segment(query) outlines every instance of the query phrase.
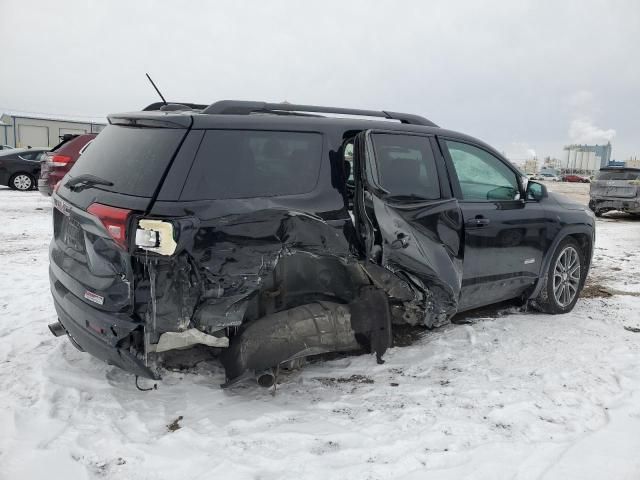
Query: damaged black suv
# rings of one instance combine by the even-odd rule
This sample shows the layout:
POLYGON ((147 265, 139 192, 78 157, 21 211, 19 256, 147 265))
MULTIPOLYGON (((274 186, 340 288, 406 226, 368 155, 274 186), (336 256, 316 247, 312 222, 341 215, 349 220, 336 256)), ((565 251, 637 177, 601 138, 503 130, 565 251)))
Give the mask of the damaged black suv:
POLYGON ((548 313, 566 313, 574 307, 589 270, 595 235, 593 214, 584 207, 547 192, 542 184, 531 182, 493 148, 471 137, 438 127, 423 117, 401 113, 256 102, 222 101, 210 105, 154 104, 143 111, 109 116, 109 124, 54 192, 54 235, 50 249, 51 288, 59 321, 48 326, 56 336, 67 334, 75 346, 105 361, 142 377, 159 378, 160 367, 171 352, 205 351, 221 360, 228 384, 255 374, 262 385, 272 385, 274 368, 304 357, 331 352, 367 350, 381 357, 391 344, 393 324, 440 326, 459 312, 517 297, 548 313))

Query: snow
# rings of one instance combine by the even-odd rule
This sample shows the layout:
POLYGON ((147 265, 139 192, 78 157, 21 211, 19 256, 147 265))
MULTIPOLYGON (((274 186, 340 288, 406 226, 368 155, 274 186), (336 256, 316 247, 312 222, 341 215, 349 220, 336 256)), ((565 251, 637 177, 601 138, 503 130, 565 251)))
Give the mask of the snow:
POLYGON ((639 327, 640 294, 639 241, 640 222, 623 217, 599 219, 595 263, 590 282, 602 296, 581 299, 572 313, 558 317, 522 311, 510 306, 484 310, 483 317, 468 317, 469 324, 452 325, 424 334, 409 346, 389 349, 381 366, 369 354, 313 363, 284 377, 275 394, 252 384, 222 391, 223 372, 217 365, 207 365, 190 372, 166 372, 156 391, 138 392, 132 376, 76 350, 66 339, 52 337, 46 325, 55 320, 47 273, 47 246, 51 234, 50 201, 35 192, 23 193, 0 189, 3 220, 0 242, 0 479, 206 479, 219 477, 237 479, 507 479, 640 479, 640 334, 623 327, 639 327))

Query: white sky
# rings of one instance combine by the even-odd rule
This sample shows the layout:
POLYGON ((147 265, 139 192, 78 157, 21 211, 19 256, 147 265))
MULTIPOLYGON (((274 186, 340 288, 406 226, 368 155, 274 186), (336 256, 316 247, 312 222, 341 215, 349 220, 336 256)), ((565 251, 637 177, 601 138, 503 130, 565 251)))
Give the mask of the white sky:
POLYGON ((399 1, 220 1, 82 0, 0 0, 0 109, 98 117, 112 112, 137 110, 158 99, 143 73, 149 72, 169 100, 208 103, 221 99, 250 99, 403 111, 425 115, 440 125, 476 136, 514 157, 561 155, 563 145, 573 142, 603 142, 611 138, 617 160, 640 153, 640 1, 399 1))

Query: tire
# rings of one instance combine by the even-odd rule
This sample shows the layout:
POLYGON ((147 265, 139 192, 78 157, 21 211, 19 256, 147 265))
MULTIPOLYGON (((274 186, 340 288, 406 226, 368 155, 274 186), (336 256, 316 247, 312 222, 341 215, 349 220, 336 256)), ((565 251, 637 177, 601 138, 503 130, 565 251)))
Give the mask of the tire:
POLYGON ((14 190, 24 191, 28 191, 33 189, 35 185, 34 178, 30 175, 26 173, 22 172, 18 172, 11 177, 9 183, 9 187, 14 190))
POLYGON ((599 218, 600 217, 602 217, 603 213, 601 210, 595 210, 594 212, 595 216, 599 218))
POLYGON ((584 254, 579 245, 573 238, 569 237, 561 241, 554 253, 543 281, 539 296, 532 301, 532 306, 540 311, 551 314, 562 314, 570 312, 574 307, 579 297, 584 281, 584 277, 586 270, 586 265, 584 254))

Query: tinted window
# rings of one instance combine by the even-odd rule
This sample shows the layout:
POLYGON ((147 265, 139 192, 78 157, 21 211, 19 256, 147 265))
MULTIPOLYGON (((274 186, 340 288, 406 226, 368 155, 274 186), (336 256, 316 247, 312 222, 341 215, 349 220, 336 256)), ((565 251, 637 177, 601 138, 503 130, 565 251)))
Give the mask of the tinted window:
POLYGON ((440 192, 436 166, 429 139, 421 136, 390 134, 372 134, 375 153, 378 183, 392 195, 414 195, 429 199, 440 199, 440 192))
POLYGON ((118 126, 111 125, 105 128, 101 134, 93 141, 91 146, 78 160, 69 172, 72 177, 84 174, 91 174, 114 183, 114 186, 101 186, 97 188, 136 196, 151 197, 158 185, 162 176, 185 133, 183 129, 155 128, 142 128, 118 126))
POLYGON ((43 152, 39 151, 35 151, 37 152, 26 152, 19 154, 20 157, 26 160, 30 160, 34 161, 38 160, 40 156, 43 152))
POLYGON ((600 171, 597 177, 597 180, 640 180, 640 171, 626 170, 621 170, 619 171, 600 171))
POLYGON ((296 132, 233 130, 210 130, 205 134, 181 196, 182 200, 244 198, 303 194, 313 190, 318 180, 322 151, 322 137, 319 133, 296 132))
POLYGON ((463 195, 464 200, 478 201, 497 200, 513 200, 519 198, 519 188, 516 174, 498 158, 482 149, 463 143, 451 141, 444 141, 447 147, 453 162, 463 195))

